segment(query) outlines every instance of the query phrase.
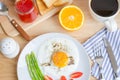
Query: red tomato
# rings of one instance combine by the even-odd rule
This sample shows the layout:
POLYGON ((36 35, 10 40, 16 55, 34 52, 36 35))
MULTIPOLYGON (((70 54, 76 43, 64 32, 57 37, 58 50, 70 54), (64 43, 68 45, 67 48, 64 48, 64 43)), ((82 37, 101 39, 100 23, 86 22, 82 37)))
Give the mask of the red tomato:
POLYGON ((44 77, 45 80, 53 80, 50 76, 46 75, 44 77))
POLYGON ((76 73, 72 73, 70 76, 71 80, 73 78, 78 78, 82 76, 84 74, 81 72, 74 72, 76 73))
POLYGON ((61 76, 60 80, 67 80, 65 76, 61 76))

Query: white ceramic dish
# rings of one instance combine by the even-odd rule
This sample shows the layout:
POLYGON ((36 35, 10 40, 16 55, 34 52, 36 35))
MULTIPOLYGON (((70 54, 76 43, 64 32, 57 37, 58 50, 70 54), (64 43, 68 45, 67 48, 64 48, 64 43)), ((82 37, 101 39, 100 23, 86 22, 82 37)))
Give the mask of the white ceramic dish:
POLYGON ((79 42, 73 38, 67 35, 59 33, 46 33, 48 34, 44 34, 37 37, 31 41, 26 45, 22 51, 18 60, 17 68, 17 72, 18 80, 31 80, 30 76, 28 72, 27 66, 25 58, 26 54, 30 53, 32 51, 37 54, 39 50, 39 47, 42 42, 47 39, 56 38, 63 38, 68 39, 75 43, 75 44, 77 47, 79 51, 80 55, 79 54, 80 59, 78 67, 76 70, 77 71, 79 71, 83 73, 82 77, 78 79, 74 79, 77 80, 89 80, 90 72, 90 63, 87 55, 85 50, 79 42))

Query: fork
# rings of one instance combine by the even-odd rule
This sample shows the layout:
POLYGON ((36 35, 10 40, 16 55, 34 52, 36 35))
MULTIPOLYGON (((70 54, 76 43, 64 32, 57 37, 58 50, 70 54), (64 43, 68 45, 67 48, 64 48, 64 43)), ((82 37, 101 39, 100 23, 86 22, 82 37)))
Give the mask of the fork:
POLYGON ((106 79, 103 79, 102 70, 103 57, 101 56, 97 56, 95 59, 95 61, 99 64, 100 72, 100 78, 99 76, 100 80, 104 80, 106 79))
POLYGON ((101 50, 102 44, 103 43, 99 42, 96 44, 95 45, 93 48, 93 49, 95 56, 95 61, 98 65, 99 64, 100 71, 100 75, 99 79, 101 80, 106 80, 104 79, 103 79, 102 70, 102 68, 103 58, 101 53, 103 52, 101 50))

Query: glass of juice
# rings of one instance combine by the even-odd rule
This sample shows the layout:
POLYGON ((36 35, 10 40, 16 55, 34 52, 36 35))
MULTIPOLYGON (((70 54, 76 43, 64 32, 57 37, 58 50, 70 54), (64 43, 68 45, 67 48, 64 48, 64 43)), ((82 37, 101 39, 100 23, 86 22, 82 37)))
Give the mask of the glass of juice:
POLYGON ((32 0, 20 0, 16 1, 15 5, 15 9, 19 17, 22 21, 27 23, 32 22, 37 18, 38 12, 37 8, 32 0))

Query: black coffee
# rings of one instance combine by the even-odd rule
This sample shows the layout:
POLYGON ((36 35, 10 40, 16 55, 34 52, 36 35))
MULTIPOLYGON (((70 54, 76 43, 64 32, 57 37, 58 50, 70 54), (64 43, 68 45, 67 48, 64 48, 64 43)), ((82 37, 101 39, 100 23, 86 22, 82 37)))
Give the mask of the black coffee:
POLYGON ((117 12, 118 8, 118 1, 116 0, 91 0, 91 6, 94 12, 99 15, 105 17, 111 16, 115 14, 117 12))

